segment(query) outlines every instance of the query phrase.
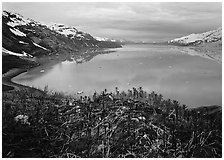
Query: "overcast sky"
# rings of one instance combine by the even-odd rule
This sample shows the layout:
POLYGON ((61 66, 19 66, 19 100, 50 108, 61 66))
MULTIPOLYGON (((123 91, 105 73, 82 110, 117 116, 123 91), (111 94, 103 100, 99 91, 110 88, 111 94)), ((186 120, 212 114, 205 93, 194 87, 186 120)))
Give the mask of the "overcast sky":
POLYGON ((2 5, 2 9, 19 13, 27 18, 31 18, 37 21, 49 23, 50 22, 62 23, 73 26, 82 31, 87 32, 94 36, 114 38, 121 38, 131 40, 142 40, 151 42, 154 41, 162 41, 194 33, 198 33, 214 29, 221 27, 222 21, 222 6, 221 2, 215 3, 208 2, 196 3, 189 3, 185 2, 177 3, 168 3, 138 2, 133 3, 128 2, 116 3, 103 2, 105 3, 95 2, 87 2, 81 3, 77 2, 71 3, 59 3, 45 2, 33 3, 11 2, 7 3, 5 1, 2 5))

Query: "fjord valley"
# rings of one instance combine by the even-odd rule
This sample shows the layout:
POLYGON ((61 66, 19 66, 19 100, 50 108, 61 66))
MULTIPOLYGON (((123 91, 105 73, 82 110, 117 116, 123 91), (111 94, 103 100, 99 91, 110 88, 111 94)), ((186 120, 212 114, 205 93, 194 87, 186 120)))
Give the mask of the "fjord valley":
POLYGON ((218 158, 222 157, 222 66, 222 27, 209 31, 192 34, 164 42, 150 43, 139 41, 96 37, 79 30, 75 27, 64 24, 52 23, 48 24, 25 18, 19 14, 3 10, 2 15, 2 110, 2 156, 6 158, 149 158, 170 158, 174 157, 183 158, 218 158))

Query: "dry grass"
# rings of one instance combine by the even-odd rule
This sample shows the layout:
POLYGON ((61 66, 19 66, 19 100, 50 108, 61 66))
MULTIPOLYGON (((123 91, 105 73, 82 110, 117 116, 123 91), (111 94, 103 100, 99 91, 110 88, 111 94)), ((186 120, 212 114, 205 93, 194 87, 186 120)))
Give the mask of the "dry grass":
POLYGON ((221 125, 222 121, 221 112, 212 112, 218 108, 215 106, 209 108, 193 109, 189 109, 185 106, 180 106, 178 101, 164 100, 162 96, 153 92, 149 94, 143 91, 142 88, 134 89, 127 92, 107 93, 105 91, 100 94, 95 93, 92 97, 81 97, 77 99, 56 93, 47 93, 42 95, 38 95, 28 90, 16 91, 9 93, 3 93, 3 157, 43 157, 66 158, 91 157, 103 157, 107 158, 118 157, 138 157, 142 158, 151 157, 215 157, 221 157, 222 153, 222 143, 221 125), (29 117, 28 121, 30 124, 17 122, 13 119, 18 115, 25 115, 29 117))

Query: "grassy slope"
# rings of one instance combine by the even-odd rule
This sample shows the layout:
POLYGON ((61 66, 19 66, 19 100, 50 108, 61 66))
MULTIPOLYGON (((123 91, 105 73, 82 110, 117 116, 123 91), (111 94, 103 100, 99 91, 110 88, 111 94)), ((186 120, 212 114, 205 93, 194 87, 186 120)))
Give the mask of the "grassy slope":
POLYGON ((140 89, 138 90, 134 89, 127 92, 108 94, 103 93, 99 94, 95 94, 90 98, 85 96, 78 99, 61 95, 57 93, 36 95, 35 91, 24 90, 7 93, 3 93, 3 102, 2 106, 3 118, 2 134, 3 138, 3 157, 143 157, 221 157, 222 153, 222 140, 221 125, 222 127, 221 107, 204 107, 197 109, 188 109, 184 106, 180 106, 177 101, 165 100, 159 95, 153 92, 149 94, 140 89), (14 118, 18 115, 25 115, 29 117, 27 120, 16 122, 14 118))

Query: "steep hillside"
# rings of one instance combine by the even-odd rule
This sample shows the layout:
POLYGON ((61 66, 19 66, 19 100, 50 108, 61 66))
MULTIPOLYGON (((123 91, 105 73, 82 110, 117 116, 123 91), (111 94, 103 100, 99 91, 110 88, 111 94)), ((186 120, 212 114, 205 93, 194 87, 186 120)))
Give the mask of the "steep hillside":
POLYGON ((180 45, 186 45, 184 46, 193 45, 198 45, 204 43, 208 43, 220 41, 222 40, 222 29, 221 27, 219 28, 218 29, 206 32, 197 34, 194 34, 194 33, 187 36, 186 36, 179 38, 178 38, 168 41, 168 43, 180 45))
POLYGON ((90 34, 79 31, 75 28, 60 24, 56 24, 49 26, 42 24, 31 19, 26 19, 19 14, 3 11, 2 16, 2 29, 3 39, 2 43, 3 49, 3 54, 11 54, 13 55, 27 57, 56 54, 61 54, 65 52, 75 52, 81 49, 88 48, 114 48, 121 47, 121 45, 117 43, 113 42, 99 41, 92 37, 90 34))

